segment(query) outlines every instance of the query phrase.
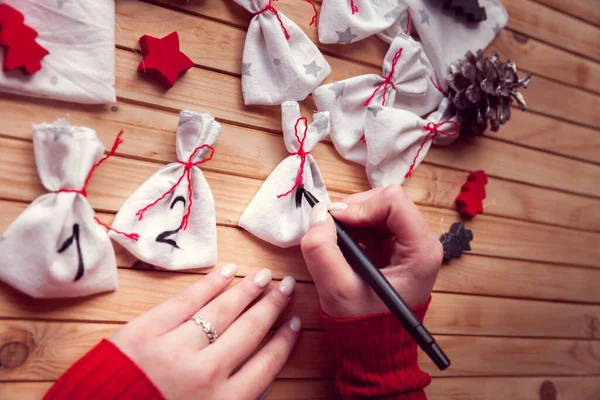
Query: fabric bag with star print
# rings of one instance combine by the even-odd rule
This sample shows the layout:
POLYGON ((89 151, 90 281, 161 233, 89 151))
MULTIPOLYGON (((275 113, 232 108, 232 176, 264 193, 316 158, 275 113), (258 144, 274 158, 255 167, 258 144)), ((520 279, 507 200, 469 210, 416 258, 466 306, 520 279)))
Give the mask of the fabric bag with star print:
POLYGON ((396 21, 403 20, 404 24, 408 23, 408 7, 403 0, 323 0, 319 18, 318 34, 320 43, 336 43, 343 44, 356 42, 390 28, 396 21))
POLYGON ((316 163, 310 152, 318 142, 327 136, 329 132, 329 112, 323 112, 313 113, 313 122, 309 124, 307 118, 301 116, 298 103, 294 101, 288 101, 281 104, 283 137, 286 148, 290 154, 272 171, 245 210, 239 220, 239 226, 256 236, 274 245, 284 248, 299 245, 302 238, 307 230, 311 207, 302 197, 297 195, 297 188, 301 185, 321 201, 330 202, 329 198, 322 176, 316 163))
POLYGON ((401 33, 394 40, 384 60, 382 75, 371 74, 354 77, 319 87, 313 93, 313 98, 319 111, 329 111, 331 115, 331 138, 338 152, 348 160, 365 165, 367 157, 367 144, 364 139, 364 127, 368 112, 377 113, 378 108, 367 108, 374 105, 401 108, 418 115, 426 115, 437 108, 444 96, 436 86, 430 64, 420 44, 407 35, 401 33))
POLYGON ((92 129, 71 126, 64 120, 59 120, 52 124, 33 125, 33 148, 37 170, 42 184, 49 192, 38 197, 21 213, 0 237, 0 279, 4 282, 34 298, 47 298, 74 297, 115 290, 117 286, 117 269, 114 250, 106 231, 96 220, 95 213, 87 199, 85 190, 93 169, 103 161, 104 147, 92 129))
MULTIPOLYGON (((499 0, 479 0, 479 5, 485 8, 487 19, 478 23, 469 23, 463 18, 458 16, 451 10, 443 10, 444 2, 435 0, 403 0, 408 4, 412 23, 419 36, 425 51, 433 67, 437 80, 443 89, 447 89, 446 78, 450 71, 450 65, 458 59, 463 58, 465 53, 470 50, 475 51, 479 49, 485 49, 508 22, 508 14, 499 0)), ((382 39, 389 43, 393 41, 397 34, 405 29, 405 23, 402 19, 386 30, 378 34, 382 39)))
POLYGON ((180 114, 176 137, 176 150, 178 161, 165 166, 150 177, 129 197, 117 214, 111 227, 119 231, 136 232, 139 236, 139 240, 133 242, 111 232, 110 236, 141 261, 170 270, 179 270, 215 266, 217 259, 217 243, 216 220, 214 198, 204 174, 198 166, 212 158, 214 151, 212 146, 220 134, 222 127, 211 115, 182 110, 180 114))
POLYGON ((448 105, 448 99, 444 99, 437 110, 424 119, 415 114, 405 110, 383 107, 376 113, 369 113, 366 120, 365 129, 365 137, 368 149, 366 170, 369 181, 373 187, 387 186, 404 183, 405 179, 409 178, 422 161, 428 152, 432 144, 439 145, 450 145, 458 136, 460 128, 455 116, 447 113, 448 105))
POLYGON ((272 0, 233 0, 254 15, 248 27, 244 48, 241 68, 243 97, 246 105, 258 104, 263 105, 279 105, 288 100, 303 100, 331 73, 331 68, 319 50, 300 28, 272 5, 272 0))
MULTIPOLYGON (((20 70, 12 70, 4 73, 0 67, 0 91, 35 97, 50 98, 66 101, 90 104, 102 104, 115 102, 115 6, 113 0, 89 0, 85 1, 65 0, 6 0, 3 4, 7 4, 23 14, 25 24, 36 31, 38 35, 34 40, 50 53, 41 59, 41 69, 31 75, 26 75, 20 70)), ((4 63, 5 53, 0 46, 0 66, 4 63)))

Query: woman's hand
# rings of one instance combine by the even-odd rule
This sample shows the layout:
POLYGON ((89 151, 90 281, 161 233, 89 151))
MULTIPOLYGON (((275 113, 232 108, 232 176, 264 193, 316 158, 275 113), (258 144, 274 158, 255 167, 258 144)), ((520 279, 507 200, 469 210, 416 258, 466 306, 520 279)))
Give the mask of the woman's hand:
POLYGON ((252 276, 247 277, 225 292, 220 294, 231 282, 237 269, 235 265, 231 264, 209 274, 187 289, 127 324, 109 339, 138 365, 168 399, 256 399, 267 389, 284 365, 296 342, 301 326, 300 318, 294 317, 281 327, 262 349, 252 354, 289 302, 294 291, 295 281, 290 277, 285 278, 254 305, 242 314, 246 307, 262 293, 271 280, 271 272, 265 269, 252 276), (218 338, 211 344, 202 326, 191 320, 195 316, 200 316, 215 328, 218 338))
POLYGON ((324 203, 317 204, 311 213, 310 227, 301 244, 303 254, 318 291, 323 311, 331 317, 348 318, 389 311, 371 288, 357 275, 345 259, 337 245, 337 236, 334 223, 328 211, 347 227, 354 238, 365 246, 367 254, 381 268, 383 273, 411 308, 426 303, 436 279, 443 256, 443 249, 440 243, 429 230, 417 207, 397 184, 386 188, 379 188, 347 197, 340 203, 333 203, 329 206, 324 203))

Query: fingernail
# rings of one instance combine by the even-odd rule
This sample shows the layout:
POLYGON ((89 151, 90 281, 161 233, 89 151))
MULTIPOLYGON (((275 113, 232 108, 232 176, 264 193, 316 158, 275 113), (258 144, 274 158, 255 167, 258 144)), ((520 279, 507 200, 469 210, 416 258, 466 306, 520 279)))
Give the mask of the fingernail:
POLYGON ((300 332, 302 325, 301 319, 297 316, 293 316, 288 323, 289 327, 293 332, 298 333, 300 332))
POLYGON ((334 202, 330 204, 328 208, 329 211, 342 211, 348 208, 348 204, 341 202, 334 202))
POLYGON ((238 268, 239 267, 235 264, 231 263, 226 265, 220 269, 219 274, 224 278, 231 278, 237 272, 238 268))
POLYGON ((272 274, 270 270, 268 269, 263 269, 255 275, 254 280, 254 281, 258 286, 262 288, 268 285, 272 278, 272 274))
POLYGON ((309 225, 312 226, 323 223, 327 220, 327 216, 328 212, 326 203, 321 202, 315 205, 312 210, 309 221, 309 225))
POLYGON ((291 296, 294 290, 296 283, 296 282, 294 278, 290 276, 287 276, 280 282, 279 287, 279 291, 285 295, 286 296, 291 296))

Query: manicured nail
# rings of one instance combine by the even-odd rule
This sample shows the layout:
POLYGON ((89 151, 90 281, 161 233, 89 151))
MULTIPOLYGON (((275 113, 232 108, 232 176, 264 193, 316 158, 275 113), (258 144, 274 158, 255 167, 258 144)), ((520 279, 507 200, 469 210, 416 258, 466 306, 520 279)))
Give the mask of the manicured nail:
POLYGON ((296 282, 294 278, 290 276, 287 276, 280 282, 279 287, 279 291, 285 295, 286 296, 291 296, 294 290, 296 283, 296 282))
POLYGON ((302 325, 301 319, 297 316, 293 316, 289 322, 289 327, 293 332, 298 333, 300 332, 302 325))
POLYGON ((309 221, 309 225, 312 226, 323 223, 327 220, 328 211, 327 209, 328 205, 324 202, 320 202, 313 207, 310 217, 309 221))
POLYGON ((329 211, 342 211, 348 208, 348 204, 341 202, 334 202, 330 204, 328 208, 329 211))
POLYGON ((268 269, 263 269, 256 274, 254 278, 254 282, 260 287, 263 288, 268 285, 272 278, 272 274, 270 270, 268 269))
POLYGON ((224 278, 231 278, 237 272, 238 268, 239 267, 235 264, 231 263, 226 265, 220 269, 219 274, 224 278))

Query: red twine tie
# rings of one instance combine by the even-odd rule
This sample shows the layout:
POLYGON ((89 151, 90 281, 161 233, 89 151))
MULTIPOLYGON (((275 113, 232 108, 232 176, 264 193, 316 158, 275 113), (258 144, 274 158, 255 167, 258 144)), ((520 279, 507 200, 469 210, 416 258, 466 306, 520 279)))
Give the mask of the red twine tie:
POLYGON ((263 9, 254 14, 255 16, 263 13, 267 11, 274 13, 276 17, 279 22, 282 29, 284 33, 286 40, 290 40, 290 36, 285 26, 284 25, 279 13, 277 9, 272 6, 272 1, 274 0, 269 0, 268 5, 263 9))
POLYGON ((301 117, 296 120, 295 126, 295 135, 298 142, 300 146, 298 151, 290 154, 291 155, 299 155, 301 158, 301 162, 300 166, 299 171, 294 184, 292 188, 286 193, 277 195, 277 199, 287 196, 293 192, 296 188, 303 184, 303 178, 305 165, 307 157, 310 152, 306 152, 303 147, 307 134, 308 126, 308 122, 306 117, 301 117), (305 126, 304 129, 304 133, 302 139, 298 136, 298 125, 300 121, 304 121, 305 126))
POLYGON ((411 26, 411 15, 409 10, 407 10, 407 22, 405 30, 406 35, 407 34, 409 34, 411 26))
POLYGON ((313 1, 309 0, 304 0, 307 2, 312 6, 314 13, 314 14, 309 25, 310 26, 316 26, 317 24, 318 15, 318 11, 313 1))
MULTIPOLYGON (((77 193, 87 198, 87 187, 91 179, 93 172, 106 160, 115 154, 118 147, 123 141, 121 138, 123 131, 122 129, 118 134, 109 153, 105 155, 97 162, 93 165, 88 174, 86 178, 82 189, 61 189, 55 192, 56 193, 64 192, 69 193, 77 193)), ((99 224, 104 227, 108 230, 124 236, 135 241, 139 240, 139 235, 136 233, 132 233, 130 234, 122 232, 110 227, 102 222, 95 216, 94 217, 95 221, 99 224)))
POLYGON ((185 176, 187 178, 188 184, 188 207, 186 212, 182 219, 180 226, 180 229, 184 230, 187 228, 188 222, 191 212, 193 201, 193 191, 191 175, 192 167, 197 166, 212 159, 215 151, 213 147, 207 144, 203 144, 194 149, 187 162, 179 161, 180 164, 184 165, 184 170, 176 183, 172 187, 153 202, 141 209, 137 211, 136 215, 140 221, 143 219, 143 215, 147 210, 155 205, 176 189, 185 176), (206 148, 210 149, 210 155, 194 163, 193 159, 197 152, 206 148))
POLYGON ((422 142, 407 173, 405 174, 405 178, 410 178, 414 170, 416 163, 421 151, 426 143, 429 139, 434 140, 436 135, 438 134, 450 137, 456 136, 459 134, 460 126, 456 121, 446 120, 439 123, 430 122, 425 125, 423 129, 428 131, 428 133, 422 142), (447 123, 454 125, 455 130, 453 133, 449 133, 439 130, 440 127, 447 123))
POLYGON ((388 86, 390 86, 395 89, 395 85, 392 81, 393 73, 394 75, 396 65, 401 55, 403 49, 401 47, 395 54, 392 62, 392 66, 390 71, 382 83, 378 85, 371 96, 367 100, 364 105, 368 106, 374 97, 381 88, 383 88, 383 95, 382 106, 384 106, 386 101, 386 97, 388 86))
POLYGON ((350 0, 351 11, 353 15, 359 11, 358 7, 354 4, 354 0, 350 0))

